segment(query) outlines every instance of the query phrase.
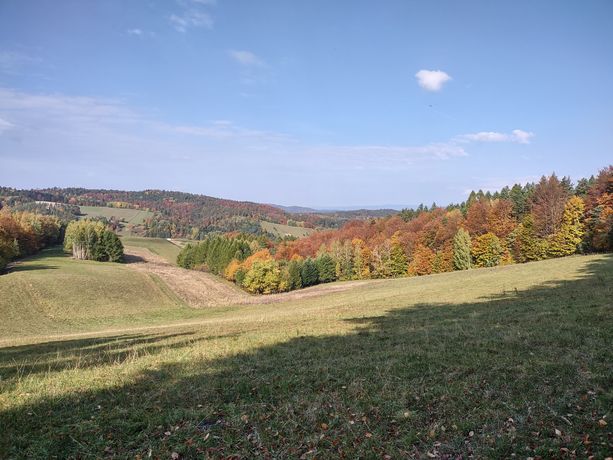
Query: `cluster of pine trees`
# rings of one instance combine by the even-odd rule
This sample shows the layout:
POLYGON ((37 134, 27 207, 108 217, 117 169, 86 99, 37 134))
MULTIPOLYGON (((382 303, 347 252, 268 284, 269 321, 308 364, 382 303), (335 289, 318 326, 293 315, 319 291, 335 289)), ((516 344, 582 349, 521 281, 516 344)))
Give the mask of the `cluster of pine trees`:
POLYGON ((234 237, 219 235, 211 235, 198 244, 188 244, 182 249, 177 258, 177 263, 180 267, 207 271, 222 276, 226 268, 233 259, 243 261, 252 254, 253 250, 259 248, 259 243, 254 239, 248 241, 246 235, 239 237, 234 237))
POLYGON ((77 259, 116 262, 121 262, 123 258, 123 246, 118 236, 112 231, 107 229, 106 225, 100 221, 85 220, 71 221, 66 228, 64 243, 64 249, 69 252, 77 259))
POLYGON ((538 183, 507 187, 496 193, 473 192, 465 203, 442 208, 435 205, 402 212, 395 216, 377 219, 351 221, 338 230, 316 232, 308 237, 293 241, 283 241, 272 247, 250 245, 250 251, 236 251, 240 244, 228 241, 216 244, 224 249, 223 256, 217 255, 212 243, 200 248, 201 256, 192 266, 207 260, 205 268, 223 275, 251 292, 264 294, 285 291, 332 281, 413 276, 524 262, 585 252, 613 250, 613 167, 609 166, 594 177, 583 179, 574 186, 568 178, 559 179, 555 174, 541 179, 538 183), (218 262, 208 262, 209 257, 218 262))
POLYGON ((64 225, 56 216, 44 215, 23 211, 14 212, 6 208, 0 211, 0 270, 3 270, 10 261, 18 257, 22 257, 33 254, 42 249, 51 245, 59 243, 63 237, 64 225))

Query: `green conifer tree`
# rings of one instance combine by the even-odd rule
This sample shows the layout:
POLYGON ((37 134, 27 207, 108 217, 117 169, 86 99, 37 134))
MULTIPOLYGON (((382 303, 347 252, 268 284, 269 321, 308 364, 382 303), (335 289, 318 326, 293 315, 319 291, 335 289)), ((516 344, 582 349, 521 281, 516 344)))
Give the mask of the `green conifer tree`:
POLYGON ((469 233, 461 227, 453 238, 453 266, 455 270, 466 270, 471 268, 471 239, 469 233))

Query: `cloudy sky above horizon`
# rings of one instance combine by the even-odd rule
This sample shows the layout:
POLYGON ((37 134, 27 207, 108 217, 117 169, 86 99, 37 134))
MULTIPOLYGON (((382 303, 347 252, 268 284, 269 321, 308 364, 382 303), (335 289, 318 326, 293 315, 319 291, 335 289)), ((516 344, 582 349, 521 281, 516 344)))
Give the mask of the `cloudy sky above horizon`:
POLYGON ((504 185, 535 180, 553 171, 579 179, 613 162, 613 3, 606 0, 583 2, 398 1, 304 2, 227 0, 109 1, 105 2, 8 0, 0 3, 0 185, 19 187, 77 186, 136 190, 150 188, 171 189, 242 200, 318 207, 396 205, 461 202, 470 189, 498 189, 504 185))

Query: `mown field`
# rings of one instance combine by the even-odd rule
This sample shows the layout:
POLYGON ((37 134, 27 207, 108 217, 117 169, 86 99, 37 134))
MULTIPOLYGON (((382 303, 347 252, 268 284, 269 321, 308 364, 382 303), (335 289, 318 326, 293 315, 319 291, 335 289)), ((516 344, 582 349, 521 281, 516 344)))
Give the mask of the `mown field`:
POLYGON ((284 225, 265 221, 261 221, 260 223, 262 230, 277 236, 279 237, 292 236, 297 238, 301 238, 307 236, 316 231, 315 229, 302 227, 284 225))
POLYGON ((131 246, 145 248, 153 253, 162 257, 172 264, 176 264, 177 255, 178 255, 181 249, 179 246, 180 243, 175 244, 163 238, 151 238, 128 236, 122 236, 121 240, 124 246, 131 246))
POLYGON ((153 212, 144 210, 95 206, 80 206, 80 211, 83 216, 92 218, 99 217, 104 217, 108 219, 115 217, 121 221, 122 227, 119 231, 120 235, 127 233, 126 224, 138 225, 143 224, 146 219, 153 216, 153 212))
POLYGON ((421 458, 510 458, 606 457, 612 451, 613 361, 613 256, 582 256, 511 266, 362 284, 345 291, 273 304, 193 310, 173 301, 172 293, 127 266, 74 261, 49 250, 0 278, 0 411, 0 451, 3 458, 421 458))

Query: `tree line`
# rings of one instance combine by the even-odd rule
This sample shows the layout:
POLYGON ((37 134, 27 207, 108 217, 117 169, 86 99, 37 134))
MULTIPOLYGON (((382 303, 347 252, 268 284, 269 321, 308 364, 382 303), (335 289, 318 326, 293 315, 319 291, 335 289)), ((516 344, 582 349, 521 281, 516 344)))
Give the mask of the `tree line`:
POLYGON ((188 247, 178 256, 183 267, 205 269, 224 276, 251 292, 264 294, 287 291, 330 281, 415 276, 525 262, 569 255, 579 252, 613 251, 613 166, 608 166, 595 177, 579 180, 575 186, 568 177, 560 179, 554 174, 543 178, 537 183, 506 187, 495 193, 472 192, 466 202, 444 208, 434 205, 430 207, 422 206, 385 218, 351 221, 338 230, 316 232, 305 238, 268 245, 248 243, 249 251, 235 252, 239 244, 230 236, 220 236, 208 243, 188 247), (199 253, 199 264, 184 264, 195 253, 199 253), (211 265, 204 260, 217 260, 211 265))
POLYGON ((4 208, 0 211, 0 271, 3 271, 12 260, 34 254, 43 249, 63 242, 66 250, 72 253, 75 258, 93 260, 119 262, 123 257, 123 246, 117 235, 102 221, 84 220, 73 220, 69 221, 61 219, 55 215, 49 215, 4 208))
POLYGON ((65 225, 57 216, 43 215, 25 211, 14 212, 3 208, 0 212, 0 270, 4 270, 7 264, 16 258, 31 255, 44 248, 61 242, 63 238, 65 225))
MULTIPOLYGON (((261 221, 315 228, 338 228, 346 222, 355 219, 363 219, 396 213, 392 210, 366 210, 323 212, 312 210, 308 212, 294 213, 287 212, 277 206, 241 201, 222 199, 203 195, 161 190, 127 191, 75 188, 52 188, 36 190, 22 190, 6 187, 0 187, 0 207, 34 206, 37 201, 64 205, 67 210, 73 211, 75 216, 79 214, 77 206, 101 206, 147 210, 155 213, 141 225, 137 225, 132 228, 132 233, 147 237, 205 239, 209 234, 235 232, 265 235, 260 225, 261 221)), ((274 238, 273 234, 267 237, 274 238)))

